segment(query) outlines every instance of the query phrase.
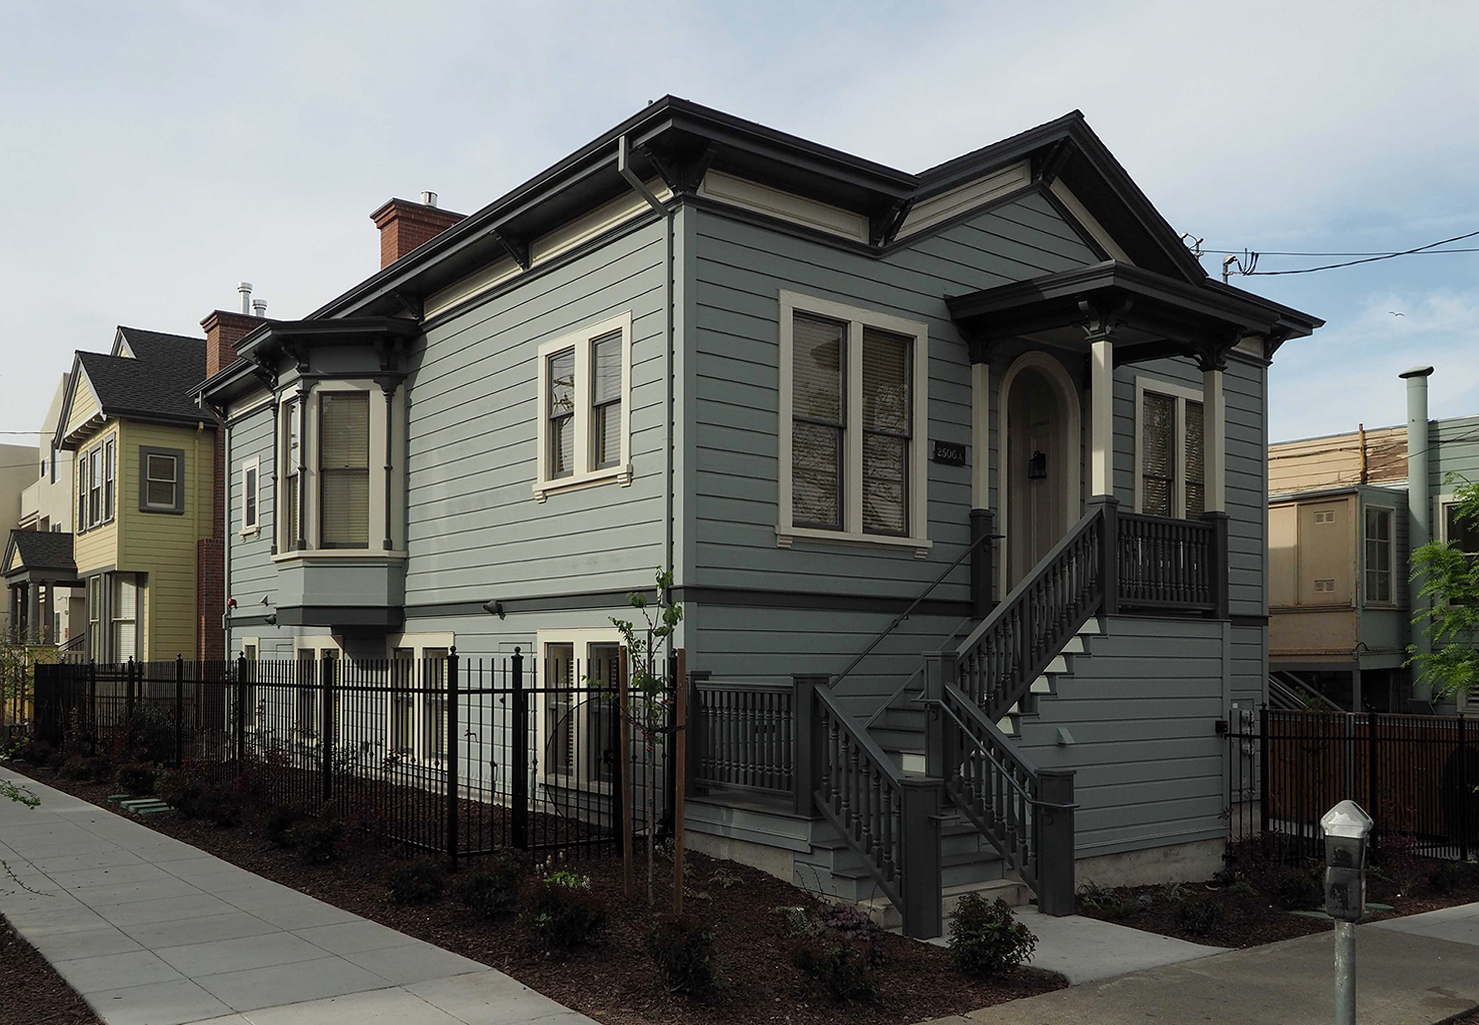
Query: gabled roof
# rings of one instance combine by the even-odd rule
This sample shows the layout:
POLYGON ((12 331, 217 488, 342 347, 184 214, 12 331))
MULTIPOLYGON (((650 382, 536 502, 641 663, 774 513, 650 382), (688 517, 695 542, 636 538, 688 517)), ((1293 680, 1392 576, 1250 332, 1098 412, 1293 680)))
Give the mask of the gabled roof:
POLYGON ((73 554, 73 535, 69 533, 38 531, 11 530, 4 560, 0 563, 5 569, 5 576, 9 577, 25 572, 31 573, 46 572, 60 576, 75 576, 76 570, 73 554))
POLYGON ((201 338, 152 331, 120 325, 117 329, 111 356, 121 356, 124 344, 135 358, 149 362, 171 363, 198 360, 204 367, 204 344, 201 338))
POLYGON ((67 425, 79 382, 84 381, 96 397, 101 416, 157 423, 192 425, 199 423, 214 425, 214 418, 196 403, 194 395, 206 375, 206 349, 204 340, 119 326, 115 335, 113 354, 77 351, 56 430, 56 442, 61 447, 67 435, 67 425), (133 358, 117 355, 126 341, 133 358))

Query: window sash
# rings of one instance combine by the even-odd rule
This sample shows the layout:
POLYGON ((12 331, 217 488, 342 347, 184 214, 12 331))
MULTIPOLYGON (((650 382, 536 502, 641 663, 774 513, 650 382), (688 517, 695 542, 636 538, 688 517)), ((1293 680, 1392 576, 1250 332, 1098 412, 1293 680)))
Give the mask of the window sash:
POLYGON ((548 391, 549 449, 547 456, 550 479, 569 478, 575 473, 576 366, 576 349, 572 346, 547 356, 548 391))
POLYGON ((178 489, 179 467, 176 456, 156 453, 146 453, 145 458, 146 490, 146 507, 153 509, 176 509, 178 502, 178 489))
POLYGON ((904 536, 909 535, 909 466, 913 419, 913 338, 865 326, 863 330, 862 374, 863 382, 863 526, 865 533, 904 536))
POLYGON ((254 530, 258 528, 258 481, 260 469, 258 463, 244 467, 243 476, 243 530, 254 530))
POLYGON ((1201 519, 1206 511, 1206 465, 1204 403, 1186 392, 1162 390, 1142 377, 1137 385, 1136 437, 1137 489, 1138 512, 1170 518, 1201 519))
POLYGON ((103 521, 107 522, 113 520, 115 503, 116 457, 115 440, 110 438, 105 444, 104 473, 103 521))
POLYGON ((360 391, 350 392, 325 392, 320 396, 318 445, 319 461, 319 545, 323 548, 367 548, 369 539, 370 474, 369 469, 369 393, 360 391))
POLYGON ((848 391, 846 385, 849 367, 848 323, 797 311, 792 316, 792 523, 802 526, 839 531, 845 529, 847 486, 846 471, 848 391))
POLYGON ((282 535, 279 540, 281 550, 288 551, 297 549, 301 533, 301 443, 299 417, 299 399, 293 398, 282 403, 280 413, 280 457, 284 471, 280 497, 281 506, 278 522, 281 526, 282 535))
POLYGON ((547 492, 614 477, 623 485, 628 484, 630 414, 628 398, 630 379, 631 316, 628 312, 575 333, 543 343, 538 349, 538 470, 534 486, 536 499, 544 502, 547 492))
POLYGON ((89 516, 91 524, 96 525, 102 523, 102 447, 98 446, 92 449, 89 455, 89 516))

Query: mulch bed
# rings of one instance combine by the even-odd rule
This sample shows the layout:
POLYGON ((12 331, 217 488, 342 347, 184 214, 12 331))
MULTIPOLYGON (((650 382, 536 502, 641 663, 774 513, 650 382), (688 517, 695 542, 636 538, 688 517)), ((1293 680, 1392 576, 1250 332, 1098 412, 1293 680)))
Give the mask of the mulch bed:
MULTIPOLYGON (((1309 861, 1283 861, 1267 856, 1251 841, 1236 847, 1227 871, 1214 880, 1201 883, 1097 889, 1089 885, 1080 891, 1080 914, 1211 946, 1241 948, 1328 931, 1334 927, 1330 920, 1292 913, 1292 909, 1322 909, 1323 897, 1319 888, 1324 865, 1309 861), (1308 890, 1300 900, 1300 873, 1308 880, 1308 890)), ((1446 862, 1404 854, 1399 848, 1367 871, 1367 903, 1389 905, 1395 910, 1369 912, 1365 922, 1398 917, 1479 901, 1479 864, 1446 862), (1435 878, 1433 872, 1447 865, 1435 878)))
MULTIPOLYGON (((792 942, 784 936, 775 907, 822 907, 808 892, 753 869, 688 853, 684 908, 716 933, 715 964, 726 983, 719 995, 700 1002, 668 991, 642 944, 657 914, 671 908, 672 860, 656 859, 655 908, 646 902, 646 863, 639 852, 636 895, 623 897, 620 858, 574 858, 557 866, 591 877, 592 888, 610 902, 609 929, 597 944, 558 956, 539 950, 512 917, 485 925, 449 896, 431 905, 408 907, 389 903, 383 880, 389 869, 406 863, 407 854, 394 848, 355 846, 335 863, 305 866, 292 851, 275 848, 252 827, 222 829, 169 812, 133 819, 239 866, 344 909, 493 967, 562 1003, 609 1025, 676 1025, 700 1020, 717 1025, 752 1025, 775 1022, 815 1025, 845 1021, 850 1025, 899 1025, 955 1014, 1062 988, 1067 982, 1056 973, 1021 966, 983 982, 958 973, 947 950, 888 933, 880 938, 882 961, 875 969, 876 999, 839 1005, 792 963, 792 942)), ((105 800, 112 786, 57 779, 53 771, 13 766, 48 785, 126 815, 105 800)), ((463 863, 475 869, 476 857, 463 863)))
POLYGON ((77 993, 71 989, 39 952, 27 942, 0 915, 0 1021, 8 1025, 101 1025, 100 1020, 77 993))

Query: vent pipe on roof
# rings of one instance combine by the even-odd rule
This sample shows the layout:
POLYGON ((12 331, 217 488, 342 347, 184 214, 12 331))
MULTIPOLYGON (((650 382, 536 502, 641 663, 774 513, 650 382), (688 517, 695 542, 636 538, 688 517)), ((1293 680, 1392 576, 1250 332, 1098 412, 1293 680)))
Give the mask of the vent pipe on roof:
POLYGON ((268 304, 264 299, 253 299, 251 302, 251 312, 253 316, 260 318, 265 318, 268 304))
POLYGON ((423 191, 421 194, 421 201, 423 205, 435 208, 438 202, 438 193, 431 191, 423 191))
MULTIPOLYGON (((1412 368, 1398 376, 1407 382, 1407 434, 1409 533, 1409 550, 1413 551, 1432 540, 1430 481, 1428 389, 1428 377, 1435 371, 1432 366, 1412 368)), ((1431 652, 1431 644, 1424 630, 1414 626, 1412 640, 1420 653, 1431 652)), ((1413 698, 1425 702, 1431 700, 1431 684, 1419 683, 1415 678, 1413 698)), ((1418 594, 1418 588, 1413 586, 1411 600, 1414 621, 1429 601, 1418 594)))
POLYGON ((251 295, 253 286, 248 282, 240 282, 238 285, 238 291, 240 295, 240 312, 245 315, 251 315, 251 295))

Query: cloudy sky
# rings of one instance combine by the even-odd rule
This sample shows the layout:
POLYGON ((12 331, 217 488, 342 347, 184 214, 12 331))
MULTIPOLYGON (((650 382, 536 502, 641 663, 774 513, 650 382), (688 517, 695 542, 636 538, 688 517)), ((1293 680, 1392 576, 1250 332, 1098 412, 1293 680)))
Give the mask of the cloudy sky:
MULTIPOLYGON (((107 349, 116 323, 191 334, 211 308, 235 308, 237 280, 251 280, 275 317, 302 316, 378 268, 378 237, 367 215, 388 197, 437 190, 446 208, 473 211, 667 92, 909 170, 918 170, 1078 107, 1176 229, 1204 239, 1206 249, 1366 253, 1404 249, 1479 229, 1474 168, 1479 165, 1478 5, 1471 0, 986 4, 736 2, 669 5, 438 2, 396 3, 0 0, 0 339, 0 430, 35 430, 74 349, 107 349)), ((1432 362, 1434 416, 1479 413, 1479 254, 1421 255, 1310 275, 1235 277, 1233 282, 1328 319, 1314 338, 1287 344, 1271 372, 1273 439, 1403 422, 1402 368, 1432 362)), ((1258 270, 1290 269, 1334 260, 1264 255, 1258 270)))

